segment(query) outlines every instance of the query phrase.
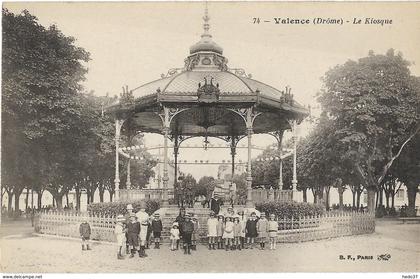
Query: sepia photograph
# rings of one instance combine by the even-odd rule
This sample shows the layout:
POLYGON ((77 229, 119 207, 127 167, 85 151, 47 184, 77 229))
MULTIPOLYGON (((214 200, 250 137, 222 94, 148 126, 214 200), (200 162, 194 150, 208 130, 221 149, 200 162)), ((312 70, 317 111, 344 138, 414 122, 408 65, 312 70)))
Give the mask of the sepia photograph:
POLYGON ((369 273, 397 273, 395 279, 417 279, 420 268, 420 2, 348 2, 210 1, 18 2, 2 2, 1 115, 1 181, 0 270, 2 278, 39 278, 69 274, 78 278, 98 278, 113 275, 191 274, 228 277, 256 276, 248 273, 270 274, 359 273, 362 278, 369 273))

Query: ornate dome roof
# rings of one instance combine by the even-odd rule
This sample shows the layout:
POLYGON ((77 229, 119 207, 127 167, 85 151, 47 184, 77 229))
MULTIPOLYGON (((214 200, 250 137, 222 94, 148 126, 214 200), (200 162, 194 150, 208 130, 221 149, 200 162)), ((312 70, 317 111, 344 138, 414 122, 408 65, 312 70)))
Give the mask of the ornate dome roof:
POLYGON ((204 18, 204 31, 199 42, 190 47, 190 53, 184 61, 186 65, 182 68, 170 69, 167 74, 162 74, 160 79, 145 84, 129 91, 131 101, 113 106, 115 113, 134 112, 135 124, 139 130, 160 133, 162 132, 161 119, 156 113, 163 105, 175 110, 181 109, 186 111, 178 114, 176 120, 171 125, 171 133, 198 136, 242 135, 246 133, 246 128, 242 116, 232 111, 254 106, 256 111, 264 112, 255 120, 254 133, 288 129, 289 125, 288 119, 302 119, 308 115, 308 110, 293 100, 293 96, 288 87, 282 91, 264 83, 253 79, 241 69, 228 68, 227 64, 228 60, 223 55, 223 49, 213 41, 209 31, 209 18, 206 6, 204 18))
POLYGON ((204 22, 203 29, 204 27, 204 32, 201 36, 201 40, 195 44, 190 47, 190 54, 192 54, 203 51, 208 51, 217 53, 221 55, 223 54, 223 49, 212 40, 212 37, 209 31, 210 26, 209 23, 210 16, 209 18, 208 11, 207 7, 206 5, 205 14, 203 18, 204 22))

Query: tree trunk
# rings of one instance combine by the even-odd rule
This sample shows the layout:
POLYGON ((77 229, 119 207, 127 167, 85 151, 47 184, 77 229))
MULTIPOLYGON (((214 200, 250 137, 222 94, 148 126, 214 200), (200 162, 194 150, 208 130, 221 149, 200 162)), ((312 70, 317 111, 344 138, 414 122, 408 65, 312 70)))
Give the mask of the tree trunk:
POLYGON ((113 200, 113 198, 114 192, 109 191, 110 201, 111 203, 113 200))
POLYGON ((417 190, 417 185, 413 183, 414 184, 407 184, 408 205, 408 208, 407 215, 410 217, 416 216, 416 211, 415 206, 417 190))
POLYGON ((29 193, 29 188, 26 188, 26 192, 25 203, 25 211, 27 211, 28 207, 29 193))
POLYGON ((104 188, 103 190, 99 189, 99 196, 101 204, 103 201, 104 203, 104 188))
POLYGON ((376 211, 375 204, 375 197, 376 191, 374 187, 367 189, 367 197, 368 201, 367 204, 368 212, 375 214, 375 209, 376 211))
POLYGON ((68 193, 65 194, 66 200, 66 205, 68 209, 69 207, 69 200, 68 193))
POLYGON ((316 204, 317 204, 318 200, 318 196, 316 191, 312 191, 314 199, 313 203, 316 204))
POLYGON ((307 202, 307 188, 304 188, 303 191, 303 202, 307 202))
POLYGON ((330 206, 329 205, 329 199, 330 189, 331 189, 330 187, 326 187, 325 190, 325 202, 326 210, 329 210, 330 206))
POLYGON ((53 195, 52 204, 53 208, 54 208, 56 204, 55 200, 55 197, 53 195))
POLYGON ((13 198, 13 192, 8 192, 8 212, 11 212, 12 208, 13 198))
POLYGON ((16 192, 14 196, 15 200, 15 206, 14 204, 15 212, 15 217, 18 217, 18 213, 20 209, 19 210, 20 198, 21 192, 17 193, 16 192))
POLYGON ((54 196, 54 198, 56 202, 57 209, 60 210, 62 209, 62 200, 63 196, 61 195, 56 195, 58 196, 54 196))
POLYGON ((358 191, 357 192, 357 200, 356 205, 357 211, 360 207, 360 199, 362 192, 358 191))
POLYGON ((37 203, 38 209, 39 211, 42 207, 42 199, 43 191, 39 190, 38 192, 37 190, 37 203))
POLYGON ((80 209, 80 197, 81 193, 79 187, 77 186, 75 187, 76 197, 76 203, 75 207, 76 211, 79 211, 80 209))
POLYGON ((393 192, 395 193, 391 194, 391 207, 394 208, 395 194, 397 193, 393 192))
POLYGON ((356 191, 352 191, 352 206, 355 207, 356 205, 356 191))
POLYGON ((378 208, 379 202, 379 195, 378 191, 376 191, 376 195, 375 208, 378 208))
POLYGON ((390 195, 389 191, 385 191, 385 196, 386 204, 386 208, 389 208, 389 201, 390 195))
POLYGON ((379 205, 383 206, 383 191, 382 186, 379 190, 379 205))
POLYGON ((341 190, 339 186, 338 190, 339 196, 339 209, 342 210, 344 206, 343 201, 343 197, 344 191, 343 191, 341 186, 341 190))

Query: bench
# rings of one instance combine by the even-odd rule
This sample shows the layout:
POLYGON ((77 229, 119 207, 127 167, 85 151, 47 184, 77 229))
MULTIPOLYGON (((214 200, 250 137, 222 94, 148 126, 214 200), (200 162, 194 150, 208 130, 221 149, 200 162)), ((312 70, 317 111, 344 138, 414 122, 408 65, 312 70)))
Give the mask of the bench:
POLYGON ((402 217, 398 219, 400 220, 404 223, 402 224, 405 224, 405 222, 409 222, 413 221, 414 222, 418 222, 420 221, 420 217, 402 217))

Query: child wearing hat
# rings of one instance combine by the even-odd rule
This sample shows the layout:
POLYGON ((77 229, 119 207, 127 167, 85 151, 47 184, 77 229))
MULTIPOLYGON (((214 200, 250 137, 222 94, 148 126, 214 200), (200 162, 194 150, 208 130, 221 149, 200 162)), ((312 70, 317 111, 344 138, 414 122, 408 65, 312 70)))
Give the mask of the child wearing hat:
POLYGON ((117 218, 116 227, 115 225, 114 233, 116 237, 116 240, 118 248, 117 259, 121 260, 125 258, 124 257, 122 254, 122 248, 125 243, 126 242, 125 237, 126 230, 124 225, 125 217, 122 215, 118 215, 117 218))
POLYGON ((218 221, 215 217, 215 215, 213 211, 210 213, 210 217, 207 221, 208 234, 208 238, 209 244, 208 242, 209 248, 209 250, 213 249, 213 250, 217 249, 215 248, 215 244, 217 236, 217 229, 218 221))
POLYGON ((79 227, 79 230, 82 242, 82 250, 86 250, 91 250, 89 242, 91 233, 91 228, 88 222, 87 221, 87 217, 83 217, 83 220, 79 227), (86 249, 85 249, 85 245, 86 245, 86 249))
POLYGON ((218 249, 223 249, 223 245, 222 238, 224 230, 224 219, 223 215, 219 214, 218 217, 218 222, 216 227, 217 231, 217 237, 218 249))
POLYGON ((140 257, 146 257, 148 256, 145 251, 145 249, 147 238, 147 231, 149 224, 149 216, 146 212, 146 204, 143 200, 140 203, 140 209, 136 214, 138 221, 140 225, 140 248, 139 253, 140 257))
POLYGON ((162 221, 160 219, 160 215, 159 213, 155 213, 154 216, 154 218, 151 223, 151 227, 155 244, 154 249, 160 249, 160 241, 161 233, 163 229, 162 221))
POLYGON ((240 240, 242 232, 242 226, 240 222, 240 218, 239 216, 235 216, 234 225, 234 249, 242 250, 241 249, 241 240, 240 240))
POLYGON ((250 248, 253 249, 253 246, 255 242, 255 238, 256 238, 258 234, 257 229, 257 223, 258 221, 255 212, 252 212, 250 218, 247 220, 246 225, 246 231, 245 231, 248 242, 246 249, 250 248))
POLYGON ((191 248, 191 240, 192 234, 194 230, 194 225, 191 220, 191 214, 186 214, 185 217, 185 219, 181 226, 182 226, 182 230, 181 228, 183 241, 184 254, 191 254, 190 250, 191 248))
POLYGON ((171 251, 175 251, 176 250, 177 242, 179 239, 180 238, 179 225, 177 222, 174 222, 170 231, 171 249, 171 251))
POLYGON ((275 221, 275 216, 274 214, 270 214, 270 220, 268 223, 268 228, 270 243, 270 250, 275 250, 276 248, 277 237, 278 231, 278 223, 279 222, 275 221))
POLYGON ((263 212, 262 211, 260 218, 257 223, 257 230, 259 238, 260 244, 260 249, 263 250, 265 249, 265 244, 267 240, 268 234, 268 221, 265 217, 265 213, 263 212))
POLYGON ((137 248, 138 252, 139 250, 139 257, 141 257, 141 253, 139 249, 138 250, 139 244, 140 223, 137 221, 136 214, 132 213, 131 213, 130 217, 130 221, 127 225, 127 232, 128 242, 131 249, 131 253, 130 258, 133 258, 137 248))
POLYGON ((196 248, 197 241, 199 237, 199 222, 197 216, 196 216, 192 214, 192 222, 194 225, 194 230, 192 234, 192 250, 194 250, 195 251, 197 247, 196 248))

